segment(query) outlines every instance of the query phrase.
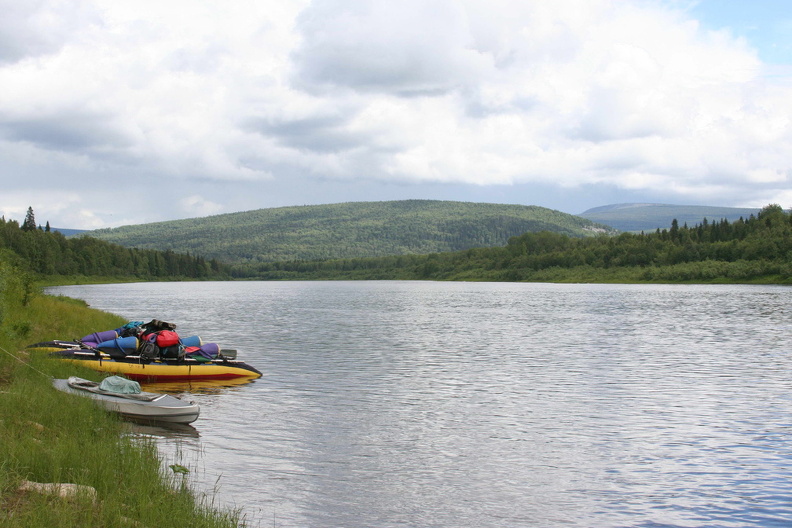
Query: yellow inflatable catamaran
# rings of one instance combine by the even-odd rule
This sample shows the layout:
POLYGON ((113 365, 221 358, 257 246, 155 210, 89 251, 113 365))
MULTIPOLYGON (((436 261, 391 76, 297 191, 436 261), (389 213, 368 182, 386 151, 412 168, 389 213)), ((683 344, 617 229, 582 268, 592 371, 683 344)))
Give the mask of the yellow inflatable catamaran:
POLYGON ((261 377, 262 373, 249 364, 235 359, 231 351, 223 350, 218 357, 209 361, 199 361, 191 358, 171 359, 152 359, 135 355, 117 356, 113 357, 107 353, 80 347, 79 343, 57 341, 30 345, 29 350, 49 352, 51 356, 85 366, 94 370, 123 376, 140 382, 165 381, 212 380, 228 380, 241 378, 254 379, 261 377))
POLYGON ((122 358, 112 358, 109 354, 80 349, 68 349, 51 352, 52 356, 85 366, 98 371, 124 376, 130 379, 141 382, 151 382, 201 380, 227 380, 239 378, 248 378, 253 379, 261 377, 262 373, 250 365, 241 361, 220 357, 207 362, 200 362, 194 359, 186 358, 179 360, 149 360, 143 359, 139 356, 126 356, 122 358))

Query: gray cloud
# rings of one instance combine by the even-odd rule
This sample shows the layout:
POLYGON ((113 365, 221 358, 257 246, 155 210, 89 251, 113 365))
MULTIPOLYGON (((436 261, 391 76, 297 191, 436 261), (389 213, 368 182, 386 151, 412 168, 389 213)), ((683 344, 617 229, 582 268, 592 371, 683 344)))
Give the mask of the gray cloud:
POLYGON ((275 120, 266 118, 250 119, 243 125, 249 130, 254 131, 287 147, 319 153, 328 153, 339 152, 355 148, 366 143, 367 138, 363 134, 351 132, 347 129, 348 119, 337 116, 313 116, 305 118, 288 120, 275 120))
POLYGON ((412 3, 406 10, 404 4, 368 1, 350 3, 340 0, 314 1, 299 17, 297 27, 302 37, 302 44, 292 55, 296 68, 295 84, 311 91, 338 88, 387 93, 405 96, 439 95, 474 81, 479 73, 490 66, 490 58, 475 50, 464 12, 456 2, 428 2, 412 3))
POLYGON ((45 0, 0 0, 0 63, 17 61, 27 57, 33 57, 56 52, 86 23, 95 23, 98 19, 94 9, 89 5, 79 0, 65 3, 52 3, 45 0))
POLYGON ((85 115, 76 116, 65 113, 59 115, 37 118, 0 120, 0 135, 8 141, 28 142, 41 148, 49 150, 86 153, 92 151, 97 153, 108 148, 115 149, 131 145, 130 141, 106 126, 106 120, 98 118, 88 119, 85 115))

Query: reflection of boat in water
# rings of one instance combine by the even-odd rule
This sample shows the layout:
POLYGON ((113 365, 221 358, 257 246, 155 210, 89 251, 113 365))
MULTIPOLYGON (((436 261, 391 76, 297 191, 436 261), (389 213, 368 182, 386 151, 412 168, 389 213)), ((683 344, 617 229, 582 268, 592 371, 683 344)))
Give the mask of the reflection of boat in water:
POLYGON ((141 387, 146 390, 174 394, 188 393, 197 394, 214 394, 224 392, 229 389, 234 389, 252 383, 255 378, 233 378, 231 379, 193 379, 178 381, 172 381, 162 382, 158 381, 148 382, 141 382, 141 387))
POLYGON ((125 423, 126 434, 153 437, 157 437, 167 439, 190 438, 199 438, 200 434, 196 428, 188 424, 145 421, 132 420, 125 423))
POLYGON ((57 379, 53 380, 54 387, 61 391, 91 398, 99 405, 112 412, 116 412, 127 418, 158 422, 167 422, 189 424, 198 418, 200 411, 199 406, 191 402, 184 401, 169 394, 145 392, 140 392, 138 384, 119 378, 115 379, 135 385, 137 393, 120 392, 106 388, 105 382, 99 383, 72 376, 67 379, 57 379))

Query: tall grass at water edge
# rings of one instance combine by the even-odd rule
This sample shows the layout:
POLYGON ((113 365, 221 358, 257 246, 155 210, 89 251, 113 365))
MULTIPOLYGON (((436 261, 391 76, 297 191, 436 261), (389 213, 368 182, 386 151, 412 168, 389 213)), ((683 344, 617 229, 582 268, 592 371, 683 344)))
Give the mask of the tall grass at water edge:
POLYGON ((3 293, 0 326, 0 527, 92 527, 231 527, 243 524, 237 511, 217 511, 208 500, 199 499, 189 486, 189 475, 177 475, 164 465, 152 441, 123 435, 123 421, 93 404, 89 399, 62 393, 53 388, 50 380, 75 375, 96 380, 102 378, 99 373, 24 350, 25 344, 56 339, 72 339, 95 331, 118 327, 125 322, 117 316, 91 309, 81 301, 33 294, 22 303, 10 298, 8 287, 3 293), (69 500, 19 490, 23 480, 48 483, 69 483, 90 486, 96 489, 96 500, 86 494, 69 500))

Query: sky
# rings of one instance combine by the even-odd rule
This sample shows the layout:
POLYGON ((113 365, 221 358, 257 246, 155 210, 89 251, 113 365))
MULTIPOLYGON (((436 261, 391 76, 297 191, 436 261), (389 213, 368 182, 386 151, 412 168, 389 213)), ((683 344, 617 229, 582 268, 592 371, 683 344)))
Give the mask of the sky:
POLYGON ((279 0, 0 0, 0 215, 21 222, 31 206, 38 223, 62 228, 93 229, 283 206, 410 199, 429 199, 536 205, 576 214, 597 206, 628 202, 754 207, 771 204, 792 207, 792 3, 788 0, 279 0))

